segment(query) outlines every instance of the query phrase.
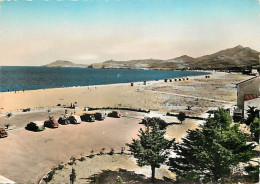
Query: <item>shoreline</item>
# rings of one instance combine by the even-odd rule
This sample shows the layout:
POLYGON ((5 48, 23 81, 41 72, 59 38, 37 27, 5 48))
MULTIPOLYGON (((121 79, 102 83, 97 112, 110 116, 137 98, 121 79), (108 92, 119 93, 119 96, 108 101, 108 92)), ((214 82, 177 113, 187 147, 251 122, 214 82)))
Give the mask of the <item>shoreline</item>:
MULTIPOLYGON (((133 92, 138 92, 136 88, 141 87, 147 87, 163 83, 164 84, 175 83, 174 79, 178 79, 189 78, 190 80, 195 79, 205 78, 205 75, 214 75, 220 72, 212 72, 210 73, 208 72, 202 75, 195 75, 187 76, 172 78, 174 80, 171 82, 164 82, 164 79, 158 80, 154 80, 146 81, 146 85, 144 85, 144 81, 134 82, 134 86, 131 86, 131 82, 129 83, 121 83, 107 84, 87 86, 61 87, 63 88, 51 88, 41 89, 18 91, 0 92, 0 114, 10 112, 19 111, 25 108, 33 108, 31 109, 46 107, 54 107, 58 104, 65 105, 59 100, 67 98, 72 98, 70 97, 74 95, 73 91, 77 92, 81 90, 81 94, 77 97, 71 97, 76 100, 65 101, 65 104, 68 104, 81 101, 80 96, 82 97, 82 93, 87 93, 87 92, 99 89, 104 90, 110 89, 113 91, 110 95, 117 92, 116 88, 128 88, 130 89, 123 89, 122 92, 126 90, 130 90, 133 92), (39 98, 43 99, 43 95, 46 100, 52 96, 52 93, 57 93, 55 96, 60 99, 54 104, 53 103, 49 104, 46 103, 37 105, 31 105, 30 100, 29 94, 39 98), (20 103, 25 96, 28 97, 28 101, 22 105, 18 105, 14 107, 8 108, 4 107, 8 104, 12 104, 11 107, 15 104, 20 103), (65 98, 61 97, 63 93, 69 93, 65 98), (11 98, 17 97, 18 98, 15 100, 11 98), (9 100, 5 100, 7 96, 9 100), (13 101, 13 103, 10 103, 10 100, 13 101), (110 88, 115 88, 115 90, 113 90, 110 88)), ((92 103, 92 105, 79 105, 82 107, 104 107, 108 106, 117 107, 115 106, 121 107, 120 103, 110 105, 111 103, 104 105, 96 105, 92 103)), ((154 110, 149 106, 146 108, 141 109, 149 109, 154 110)), ((103 96, 107 96, 104 91, 101 95, 103 96)), ((136 109, 138 106, 128 106, 136 109)), ((36 103, 37 98, 31 100, 36 103)), ((100 97, 100 95, 93 95, 96 97, 100 97)), ((123 105, 125 108, 129 105, 123 105)), ((175 81, 178 82, 183 82, 181 81, 175 81)), ((120 92, 118 95, 120 96, 120 92)))
MULTIPOLYGON (((98 87, 109 86, 109 85, 113 86, 122 85, 126 85, 132 83, 142 83, 145 81, 138 81, 134 82, 130 81, 132 82, 123 83, 119 83, 101 84, 92 85, 82 86, 73 86, 63 87, 45 88, 34 89, 22 90, 16 90, 4 91, 0 91, 0 95, 2 93, 17 92, 30 91, 41 90, 56 89, 73 88, 91 87, 98 87)), ((213 72, 219 72, 217 71, 212 71, 206 70, 208 71, 194 70, 164 70, 167 71, 182 71, 199 72, 204 72, 204 74, 192 75, 187 75, 179 77, 175 77, 167 78, 168 79, 173 79, 187 77, 193 77, 207 75, 212 75, 213 72)), ((164 79, 160 79, 156 80, 157 79, 151 79, 153 80, 148 80, 145 82, 153 82, 153 81, 157 82, 164 81, 164 79)), ((132 70, 143 70, 141 69, 129 69, 132 70)), ((48 68, 53 68, 51 67, 50 67, 48 68)), ((118 70, 123 70, 121 69, 120 69, 118 70)), ((73 66, 72 68, 74 68, 73 66)), ((154 70, 153 68, 152 70, 154 70)))
MULTIPOLYGON (((131 86, 131 83, 126 83, 108 84, 88 86, 79 86, 59 88, 53 88, 21 91, 11 92, 0 92, 0 114, 17 111, 28 108, 34 109, 48 107, 52 108, 59 105, 68 107, 71 103, 78 102, 78 107, 84 108, 85 107, 126 107, 138 109, 145 109, 154 111, 173 112, 178 109, 179 111, 184 110, 184 106, 190 105, 197 106, 196 108, 201 108, 196 101, 196 98, 202 101, 202 106, 208 106, 210 105, 203 101, 204 100, 210 97, 213 101, 221 103, 221 101, 235 101, 235 83, 243 80, 249 77, 241 74, 214 71, 209 74, 210 78, 205 78, 205 74, 203 75, 188 76, 189 80, 181 81, 175 81, 173 77, 172 82, 166 82, 163 80, 156 80, 146 81, 146 85, 142 82, 133 82, 135 86, 131 86), (232 90, 232 99, 227 99, 231 94, 229 90, 232 90), (205 88, 211 88, 210 91, 204 91, 205 88), (221 93, 217 92, 219 88, 222 92, 221 93)), ((210 106, 214 106, 217 107, 217 105, 211 104, 210 106)), ((181 79, 185 77, 178 77, 181 79)))

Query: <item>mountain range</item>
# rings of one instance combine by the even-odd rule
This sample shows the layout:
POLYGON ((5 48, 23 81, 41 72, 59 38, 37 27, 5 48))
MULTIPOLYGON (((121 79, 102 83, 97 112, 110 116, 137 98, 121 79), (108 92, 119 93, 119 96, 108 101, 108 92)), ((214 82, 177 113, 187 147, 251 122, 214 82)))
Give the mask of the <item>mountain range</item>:
POLYGON ((132 69, 153 69, 176 70, 194 70, 198 69, 202 70, 217 69, 215 70, 232 69, 239 69, 247 67, 251 67, 260 64, 259 55, 260 53, 248 47, 244 47, 240 45, 238 46, 220 51, 210 55, 206 55, 199 57, 195 58, 185 55, 171 59, 164 60, 160 59, 147 59, 137 60, 121 61, 109 60, 102 63, 95 63, 90 65, 78 64, 73 63, 69 61, 65 61, 59 60, 44 66, 49 67, 77 67, 100 68, 109 68, 132 69))

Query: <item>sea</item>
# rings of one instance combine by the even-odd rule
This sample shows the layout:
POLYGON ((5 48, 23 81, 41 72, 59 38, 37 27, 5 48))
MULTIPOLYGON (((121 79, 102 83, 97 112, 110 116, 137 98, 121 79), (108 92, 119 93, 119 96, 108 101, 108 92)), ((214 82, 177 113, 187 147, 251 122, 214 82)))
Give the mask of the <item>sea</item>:
POLYGON ((82 68, 63 67, 63 68, 46 67, 24 66, 0 66, 0 92, 14 91, 29 90, 70 87, 99 85, 124 83, 144 81, 158 80, 171 78, 175 78, 187 76, 192 76, 208 74, 207 72, 193 71, 177 71, 155 70, 124 69, 104 69, 82 68))

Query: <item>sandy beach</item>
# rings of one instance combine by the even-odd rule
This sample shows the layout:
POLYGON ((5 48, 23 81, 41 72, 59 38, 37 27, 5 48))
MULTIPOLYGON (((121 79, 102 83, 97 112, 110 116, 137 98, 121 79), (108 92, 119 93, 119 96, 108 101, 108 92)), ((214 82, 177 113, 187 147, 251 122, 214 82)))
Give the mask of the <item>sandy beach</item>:
POLYGON ((250 76, 245 76, 235 73, 213 72, 210 79, 206 79, 205 76, 197 76, 189 77, 189 80, 173 82, 153 81, 147 82, 147 85, 143 85, 142 82, 136 83, 134 87, 129 84, 121 84, 81 87, 64 88, 46 89, 0 93, 0 113, 6 113, 12 111, 21 111, 21 109, 26 108, 36 109, 50 107, 55 107, 59 104, 62 106, 68 106, 72 103, 76 102, 80 108, 87 107, 125 107, 147 109, 166 112, 173 111, 184 111, 189 104, 194 107, 189 113, 201 114, 208 108, 213 107, 217 107, 236 102, 236 91, 235 84, 244 79, 250 78, 250 76))
MULTIPOLYGON (((109 149, 114 148, 117 152, 135 137, 142 126, 139 123, 146 113, 122 112, 126 116, 119 119, 108 118, 104 121, 91 123, 84 122, 79 125, 67 125, 61 126, 57 129, 47 129, 42 132, 33 132, 27 131, 23 128, 31 121, 45 121, 49 115, 53 115, 56 119, 64 114, 64 109, 62 106, 68 106, 72 103, 77 102, 78 106, 77 110, 70 109, 68 113, 82 114, 83 107, 124 107, 148 109, 162 113, 169 112, 177 113, 183 111, 188 114, 200 116, 205 114, 208 109, 219 107, 230 107, 236 103, 236 92, 235 83, 251 77, 235 73, 213 72, 209 80, 203 76, 189 77, 190 80, 174 82, 154 81, 147 84, 137 83, 133 86, 129 84, 106 85, 100 86, 48 89, 25 91, 0 93, 0 98, 1 102, 0 127, 4 127, 6 123, 10 124, 9 137, 0 140, 0 146, 5 149, 1 152, 0 169, 0 174, 18 183, 36 183, 52 168, 63 162, 68 162, 70 157, 74 156, 78 158, 82 155, 88 155, 92 149, 97 153, 103 148, 109 149), (12 112, 13 116, 9 118, 5 117, 7 112, 12 112), (21 112, 25 108, 31 108, 31 112, 21 112), (191 110, 187 110, 187 105, 192 105, 191 110), (56 107, 59 103, 61 107, 56 107), (51 112, 46 111, 50 108, 51 112)), ((177 125, 169 126, 167 130, 167 138, 175 138, 179 141, 185 134, 188 129, 193 129, 198 127, 198 122, 188 119, 181 125, 177 125)))

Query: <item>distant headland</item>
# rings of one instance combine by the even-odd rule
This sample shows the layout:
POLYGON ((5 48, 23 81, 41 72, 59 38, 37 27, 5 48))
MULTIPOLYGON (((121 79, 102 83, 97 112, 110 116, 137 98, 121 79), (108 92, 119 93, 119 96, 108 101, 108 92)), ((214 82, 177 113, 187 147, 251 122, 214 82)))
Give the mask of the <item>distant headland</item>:
POLYGON ((130 69, 152 69, 175 70, 209 70, 216 69, 214 70, 233 69, 239 69, 248 68, 259 65, 260 61, 259 60, 259 56, 260 52, 254 50, 248 47, 244 47, 240 45, 220 51, 210 55, 206 55, 199 57, 195 58, 185 55, 171 59, 164 60, 160 59, 147 59, 137 60, 121 61, 109 60, 102 63, 96 63, 88 65, 84 64, 76 64, 70 61, 59 60, 43 66, 47 67, 71 67, 94 68, 107 68, 130 69))

